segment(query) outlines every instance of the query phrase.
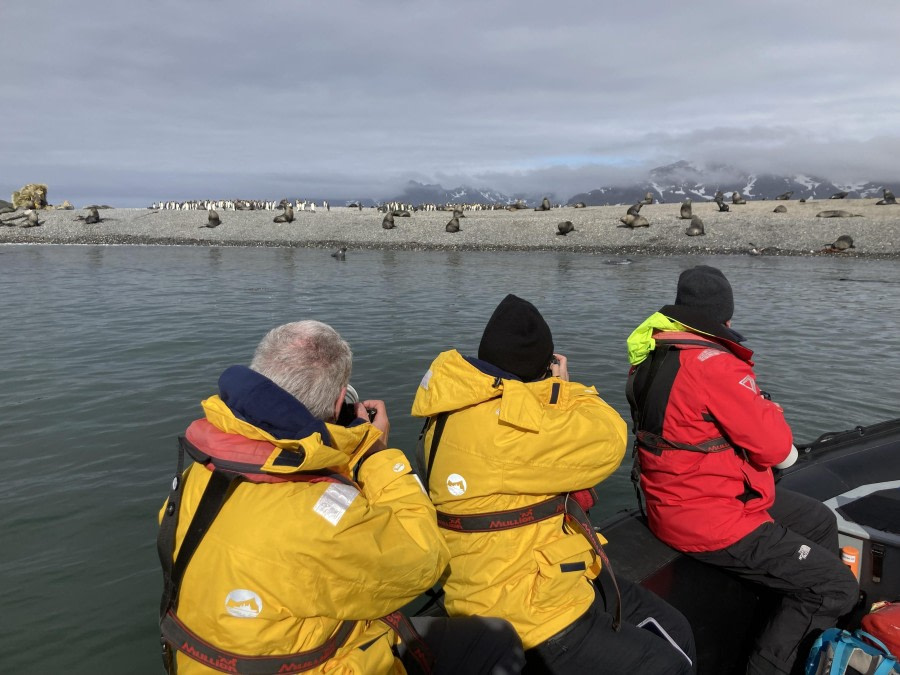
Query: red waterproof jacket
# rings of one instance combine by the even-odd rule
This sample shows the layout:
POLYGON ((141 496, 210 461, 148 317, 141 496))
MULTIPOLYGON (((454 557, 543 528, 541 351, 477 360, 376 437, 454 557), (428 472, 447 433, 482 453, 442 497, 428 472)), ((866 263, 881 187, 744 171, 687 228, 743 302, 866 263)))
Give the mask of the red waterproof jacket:
POLYGON ((641 480, 650 528, 660 539, 676 549, 687 552, 712 551, 730 546, 764 523, 772 520, 767 510, 773 502, 775 491, 771 467, 783 461, 791 451, 792 435, 780 406, 764 397, 756 383, 749 350, 725 338, 700 332, 657 312, 629 337, 629 350, 633 364, 629 380, 638 439, 641 480), (707 452, 673 448, 669 444, 704 447, 707 452))

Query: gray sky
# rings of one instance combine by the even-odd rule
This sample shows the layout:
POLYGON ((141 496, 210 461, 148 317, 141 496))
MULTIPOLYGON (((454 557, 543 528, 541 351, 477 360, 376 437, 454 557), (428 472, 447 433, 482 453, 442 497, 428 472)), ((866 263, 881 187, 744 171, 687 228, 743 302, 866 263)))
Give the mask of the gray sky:
POLYGON ((408 180, 521 192, 555 193, 558 198, 644 176, 649 168, 674 161, 725 162, 750 171, 806 172, 839 181, 898 180, 900 148, 900 2, 875 0, 855 5, 834 0, 693 1, 633 0, 627 2, 504 0, 363 0, 359 1, 243 0, 1 0, 0 102, 0 198, 28 182, 48 183, 50 201, 144 207, 160 199, 321 197, 380 198, 398 194, 408 180))

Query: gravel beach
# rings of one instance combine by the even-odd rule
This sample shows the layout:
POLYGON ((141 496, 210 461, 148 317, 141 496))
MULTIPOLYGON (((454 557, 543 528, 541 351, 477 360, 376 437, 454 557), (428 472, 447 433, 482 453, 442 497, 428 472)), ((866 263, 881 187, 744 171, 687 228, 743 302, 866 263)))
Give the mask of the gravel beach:
POLYGON ((706 235, 690 237, 684 233, 690 221, 680 219, 678 203, 646 205, 641 211, 651 225, 633 230, 619 225, 628 205, 579 208, 563 207, 545 211, 524 210, 466 211, 457 234, 444 231, 453 213, 445 211, 414 211, 410 217, 395 217, 396 229, 384 230, 381 225, 383 214, 375 209, 337 208, 295 212, 295 222, 277 225, 272 219, 281 211, 219 211, 221 225, 213 229, 202 227, 207 221, 207 211, 132 209, 101 209, 101 223, 89 225, 75 219, 88 213, 82 209, 40 211, 41 226, 23 229, 24 219, 9 221, 14 214, 1 215, 0 243, 111 244, 242 246, 335 247, 424 250, 556 250, 610 254, 700 254, 829 255, 900 258, 900 205, 875 205, 876 199, 853 200, 781 201, 751 201, 744 205, 731 205, 729 212, 719 212, 715 203, 693 203, 693 214, 703 219, 706 235), (821 252, 841 235, 850 235, 856 247, 840 254, 821 252), (820 218, 815 214, 836 208, 862 217, 820 218), (557 235, 557 223, 569 220, 576 230, 566 236, 557 235), (773 213, 778 204, 787 207, 787 213, 773 213))

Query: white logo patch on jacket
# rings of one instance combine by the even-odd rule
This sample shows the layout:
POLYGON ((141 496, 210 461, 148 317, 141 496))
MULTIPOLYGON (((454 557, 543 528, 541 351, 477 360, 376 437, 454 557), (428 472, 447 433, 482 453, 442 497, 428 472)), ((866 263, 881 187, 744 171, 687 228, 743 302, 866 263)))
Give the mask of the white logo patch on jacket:
POLYGON ((697 357, 699 361, 703 362, 704 361, 715 356, 725 353, 716 349, 708 348, 700 352, 697 357))
POLYGON ((758 393, 758 389, 755 381, 751 375, 747 375, 738 383, 741 385, 755 393, 758 393))
POLYGON ((807 558, 811 550, 810 546, 805 545, 801 545, 798 549, 797 553, 798 560, 803 560, 807 558))
POLYGON ((261 598, 258 594, 253 591, 244 589, 234 589, 227 594, 225 601, 225 608, 227 613, 238 618, 256 618, 261 612, 263 605, 261 598))
POLYGON ((427 390, 433 373, 431 369, 428 369, 424 375, 419 385, 422 389, 427 390))
POLYGON ((454 473, 448 476, 446 483, 449 492, 455 496, 462 496, 467 491, 467 484, 465 478, 458 474, 454 473))
POLYGON ((314 511, 333 525, 337 524, 346 512, 352 502, 360 492, 357 489, 349 485, 341 484, 331 484, 320 497, 314 506, 314 511))

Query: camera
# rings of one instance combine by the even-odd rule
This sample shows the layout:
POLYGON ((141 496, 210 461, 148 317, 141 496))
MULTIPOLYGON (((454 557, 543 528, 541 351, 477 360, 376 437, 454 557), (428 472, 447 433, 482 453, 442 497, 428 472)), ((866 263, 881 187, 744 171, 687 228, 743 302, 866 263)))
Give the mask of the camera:
MULTIPOLYGON (((347 426, 357 419, 356 410, 356 406, 361 400, 357 392, 353 386, 348 383, 344 401, 336 421, 337 425, 347 426)), ((376 413, 375 409, 367 409, 368 417, 368 421, 373 421, 376 413)))

